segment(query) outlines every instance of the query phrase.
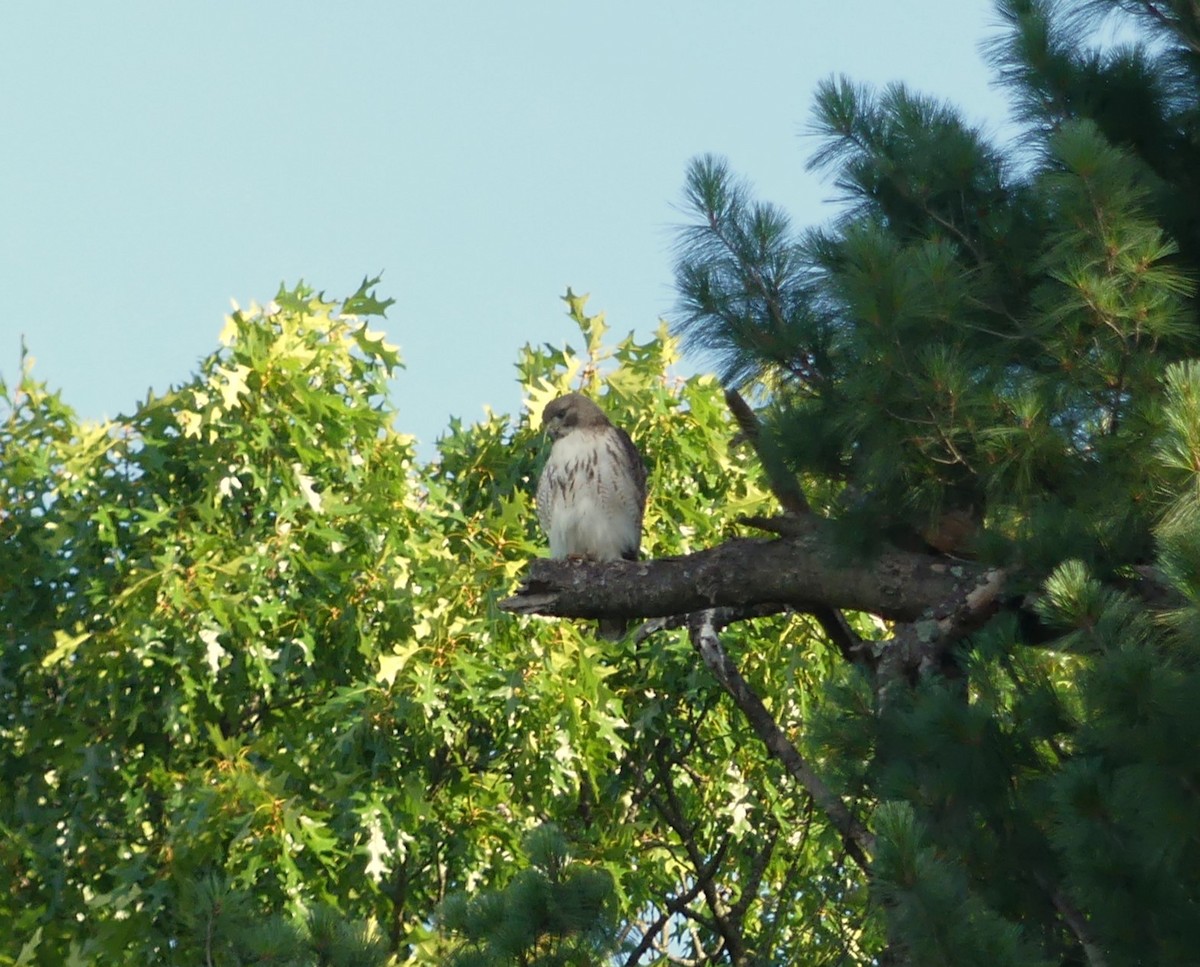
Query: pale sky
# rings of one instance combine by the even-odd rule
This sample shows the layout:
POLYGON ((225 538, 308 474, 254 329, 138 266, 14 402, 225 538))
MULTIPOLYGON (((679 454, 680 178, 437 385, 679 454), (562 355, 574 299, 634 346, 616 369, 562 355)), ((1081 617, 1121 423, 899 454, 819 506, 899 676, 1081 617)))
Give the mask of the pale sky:
POLYGON ((399 428, 431 444, 453 415, 475 421, 485 405, 510 413, 521 405, 514 364, 523 343, 579 344, 559 298, 568 286, 591 294, 590 311, 604 310, 614 331, 648 337, 673 307, 671 246, 685 170, 694 155, 717 152, 802 227, 829 219, 832 187, 804 168, 816 144, 804 135, 817 82, 837 72, 877 86, 894 81, 955 102, 972 122, 994 131, 1006 122, 1006 98, 991 85, 978 45, 998 29, 990 0, 753 0, 433 2, 341 2, 94 0, 56 3, 10 0, 0 7, 0 258, 0 375, 15 379, 22 334, 37 362, 34 371, 89 420, 130 411, 147 393, 184 381, 216 341, 231 300, 267 302, 281 284, 302 279, 333 296, 349 295, 364 276, 384 271, 380 293, 397 299, 383 327, 408 364, 395 383, 399 428))

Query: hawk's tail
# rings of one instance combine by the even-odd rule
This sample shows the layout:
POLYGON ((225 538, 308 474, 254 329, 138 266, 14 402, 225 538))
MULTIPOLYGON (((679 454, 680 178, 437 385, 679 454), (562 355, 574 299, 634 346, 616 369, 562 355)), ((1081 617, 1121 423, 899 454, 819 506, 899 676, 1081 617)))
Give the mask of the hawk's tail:
MULTIPOLYGON (((612 641, 618 641, 624 637, 628 628, 628 623, 626 619, 598 619, 598 634, 601 639, 612 641)), ((622 560, 636 562, 640 556, 639 548, 635 547, 627 548, 622 552, 622 560)))

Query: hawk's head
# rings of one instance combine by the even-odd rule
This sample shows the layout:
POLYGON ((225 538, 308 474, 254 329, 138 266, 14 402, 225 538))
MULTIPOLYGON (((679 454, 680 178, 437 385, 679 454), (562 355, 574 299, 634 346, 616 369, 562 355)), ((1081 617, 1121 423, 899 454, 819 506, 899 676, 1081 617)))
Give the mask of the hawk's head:
POLYGON ((544 430, 552 440, 557 440, 577 429, 608 426, 610 422, 598 405, 583 395, 573 392, 551 401, 544 409, 542 419, 544 430))

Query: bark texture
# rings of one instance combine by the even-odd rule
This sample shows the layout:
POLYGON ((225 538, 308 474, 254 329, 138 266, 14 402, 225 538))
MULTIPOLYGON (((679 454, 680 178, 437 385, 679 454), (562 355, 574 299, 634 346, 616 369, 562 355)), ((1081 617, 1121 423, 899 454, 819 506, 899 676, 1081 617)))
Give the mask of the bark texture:
POLYGON ((963 614, 993 605, 1003 586, 1002 571, 932 555, 887 548, 867 561, 848 562, 823 519, 808 515, 780 520, 785 535, 769 539, 741 538, 690 555, 637 562, 592 563, 581 561, 534 560, 517 594, 500 602, 501 609, 517 613, 580 618, 651 618, 686 614, 716 607, 744 608, 774 604, 808 612, 823 608, 868 612, 898 622, 934 622, 933 627, 948 631, 947 623, 964 624, 963 614))

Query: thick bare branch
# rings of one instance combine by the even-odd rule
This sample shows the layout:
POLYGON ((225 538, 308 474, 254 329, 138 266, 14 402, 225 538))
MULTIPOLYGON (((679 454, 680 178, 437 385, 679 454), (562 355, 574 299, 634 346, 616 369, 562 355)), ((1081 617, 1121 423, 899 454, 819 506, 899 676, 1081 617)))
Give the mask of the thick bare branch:
POLYGON ((1003 585, 1003 572, 967 562, 954 562, 938 556, 891 549, 884 550, 868 561, 848 562, 824 520, 811 516, 788 518, 790 535, 776 539, 736 539, 694 554, 639 562, 600 563, 535 559, 518 593, 498 603, 503 610, 519 613, 582 618, 656 618, 690 613, 714 607, 748 608, 758 605, 785 605, 808 613, 820 608, 861 611, 904 622, 944 618, 981 586, 996 587, 1003 585))

